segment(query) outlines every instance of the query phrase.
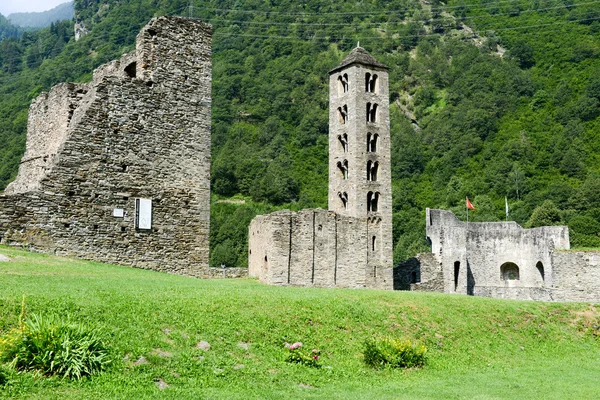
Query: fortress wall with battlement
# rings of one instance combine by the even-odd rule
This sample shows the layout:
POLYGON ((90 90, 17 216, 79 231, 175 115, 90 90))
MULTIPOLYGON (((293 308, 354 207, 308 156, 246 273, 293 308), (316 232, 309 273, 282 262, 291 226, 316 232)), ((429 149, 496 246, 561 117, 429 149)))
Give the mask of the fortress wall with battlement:
POLYGON ((210 195, 211 42, 211 27, 198 21, 173 17, 160 17, 152 20, 137 36, 136 51, 97 69, 90 84, 61 84, 34 101, 30 110, 27 149, 17 178, 0 197, 0 236, 3 243, 28 246, 34 250, 193 276, 205 276, 215 273, 208 270, 210 195))

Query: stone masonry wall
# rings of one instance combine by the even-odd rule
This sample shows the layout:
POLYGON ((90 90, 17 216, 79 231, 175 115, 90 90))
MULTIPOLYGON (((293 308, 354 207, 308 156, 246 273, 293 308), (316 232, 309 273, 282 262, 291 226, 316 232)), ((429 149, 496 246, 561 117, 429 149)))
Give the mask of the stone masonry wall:
POLYGON ((600 301, 600 252, 569 252, 569 233, 567 227, 550 226, 525 230, 514 222, 470 223, 460 222, 451 211, 427 209, 427 236, 432 246, 432 254, 422 254, 400 265, 394 277, 401 280, 399 285, 404 290, 410 280, 418 276, 419 283, 409 285, 411 290, 426 290, 500 298, 553 301, 600 301), (518 267, 518 279, 508 279, 502 272, 503 266, 518 267))
POLYGON ((187 275, 204 276, 215 274, 208 269, 210 187, 211 27, 198 21, 174 17, 154 18, 137 36, 136 51, 97 69, 90 84, 61 84, 34 101, 30 109, 27 149, 17 178, 0 197, 0 236, 3 243, 29 246, 34 250, 187 275), (136 203, 137 198, 152 200, 151 229, 138 229, 135 225, 136 203))
POLYGON ((339 215, 335 212, 318 209, 307 209, 299 212, 283 211, 255 217, 251 223, 249 229, 249 274, 266 283, 278 285, 333 287, 351 287, 355 288, 366 287, 388 289, 392 289, 392 269, 387 267, 373 272, 368 267, 368 251, 355 251, 355 249, 367 249, 367 236, 368 220, 339 215))
POLYGON ((553 300, 558 301, 572 301, 593 302, 600 303, 600 252, 589 251, 573 252, 556 251, 552 256, 554 276, 553 285, 553 300))

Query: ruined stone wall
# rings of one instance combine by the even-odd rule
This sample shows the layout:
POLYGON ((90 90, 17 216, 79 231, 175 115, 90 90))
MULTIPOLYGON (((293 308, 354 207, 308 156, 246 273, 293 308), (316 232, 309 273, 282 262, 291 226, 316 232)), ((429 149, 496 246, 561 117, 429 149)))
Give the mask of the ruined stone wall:
POLYGON ((401 289, 434 291, 500 298, 552 301, 600 301, 600 253, 560 251, 569 249, 569 233, 567 227, 543 227, 525 230, 514 222, 470 223, 460 222, 451 211, 427 209, 427 235, 432 247, 432 254, 422 254, 398 266, 395 275, 401 289), (519 269, 516 279, 507 277, 507 271, 514 271, 515 265, 519 269), (418 283, 414 282, 417 275, 418 283))
POLYGON ((88 85, 83 84, 63 83, 54 87, 47 93, 43 93, 34 100, 30 106, 27 133, 27 145, 25 153, 21 161, 17 178, 6 187, 4 194, 10 194, 23 193, 40 188, 41 181, 56 163, 58 150, 65 143, 71 118, 79 103, 88 90, 88 85))
POLYGON ((553 253, 552 260, 553 264, 554 278, 552 287, 553 291, 553 300, 558 301, 571 301, 594 302, 600 303, 600 252, 589 251, 569 252, 558 251, 553 253))
POLYGON ((28 245, 37 250, 194 276, 208 276, 210 176, 211 31, 209 26, 198 21, 171 17, 161 17, 151 21, 137 36, 136 51, 97 69, 92 82, 86 85, 60 85, 33 102, 30 116, 27 149, 17 180, 0 199, 0 235, 3 243, 28 245), (135 227, 136 202, 138 198, 152 200, 151 229, 135 227), (48 156, 43 166, 30 164, 28 157, 48 156))
POLYGON ((368 267, 368 220, 339 215, 335 212, 318 209, 307 209, 299 212, 283 211, 256 217, 251 223, 249 229, 249 274, 268 284, 283 285, 328 287, 363 287, 392 289, 392 268, 372 270, 368 267))

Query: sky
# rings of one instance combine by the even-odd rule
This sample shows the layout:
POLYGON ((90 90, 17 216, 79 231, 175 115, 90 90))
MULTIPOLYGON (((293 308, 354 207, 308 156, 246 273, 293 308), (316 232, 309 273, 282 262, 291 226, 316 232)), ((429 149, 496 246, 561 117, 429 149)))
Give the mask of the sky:
POLYGON ((7 16, 12 13, 19 12, 37 12, 46 11, 51 9, 61 4, 70 1, 68 0, 0 0, 0 13, 5 16, 7 16))

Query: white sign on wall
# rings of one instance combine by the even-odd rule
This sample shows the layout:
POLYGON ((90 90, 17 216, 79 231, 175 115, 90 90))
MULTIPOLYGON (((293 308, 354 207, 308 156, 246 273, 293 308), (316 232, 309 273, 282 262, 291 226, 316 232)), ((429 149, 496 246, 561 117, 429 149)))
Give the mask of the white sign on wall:
POLYGON ((124 216, 124 211, 123 209, 115 208, 113 211, 113 215, 114 217, 123 218, 124 216))
POLYGON ((135 229, 143 229, 148 230, 152 229, 152 200, 148 199, 138 198, 136 201, 135 229))

